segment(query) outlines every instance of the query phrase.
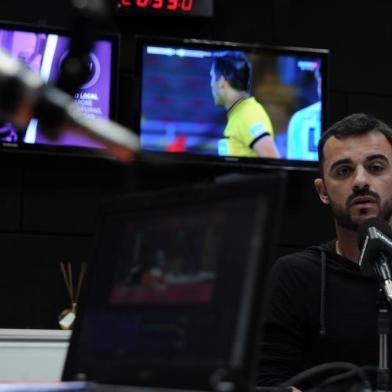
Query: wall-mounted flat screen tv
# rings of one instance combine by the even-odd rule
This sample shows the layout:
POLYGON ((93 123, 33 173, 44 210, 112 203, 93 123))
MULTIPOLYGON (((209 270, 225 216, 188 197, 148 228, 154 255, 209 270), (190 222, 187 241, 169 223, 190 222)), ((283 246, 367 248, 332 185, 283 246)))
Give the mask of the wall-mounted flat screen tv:
POLYGON ((147 153, 205 161, 234 161, 273 165, 315 167, 317 159, 317 145, 326 122, 327 70, 328 51, 321 49, 275 47, 252 44, 154 37, 139 37, 137 41, 137 73, 139 81, 139 104, 137 128, 140 134, 142 147, 147 153))
MULTIPOLYGON (((44 26, 38 26, 0 22, 0 48, 16 59, 22 62, 29 68, 38 73, 44 82, 55 84, 59 76, 61 66, 69 50, 71 32, 44 26)), ((86 115, 91 118, 101 117, 105 119, 115 119, 117 86, 116 78, 118 51, 118 38, 114 33, 97 36, 89 57, 90 76, 74 95, 75 100, 86 115)), ((76 133, 71 129, 63 131, 56 139, 52 139, 49 128, 44 132, 39 120, 32 119, 24 130, 16 130, 10 122, 0 122, 0 144, 6 148, 14 148, 19 150, 60 152, 88 154, 91 152, 104 150, 104 145, 94 140, 87 135, 76 133)))

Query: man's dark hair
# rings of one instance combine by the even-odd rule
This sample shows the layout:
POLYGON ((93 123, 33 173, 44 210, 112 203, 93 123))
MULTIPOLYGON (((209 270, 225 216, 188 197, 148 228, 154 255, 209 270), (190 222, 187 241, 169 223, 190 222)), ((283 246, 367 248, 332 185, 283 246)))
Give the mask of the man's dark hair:
POLYGON ((335 123, 324 133, 322 135, 318 145, 318 149, 319 165, 321 174, 323 177, 323 170, 324 154, 323 150, 326 143, 329 138, 334 137, 340 140, 346 138, 358 136, 366 134, 372 131, 377 131, 383 134, 391 145, 392 147, 392 129, 387 124, 371 115, 360 113, 350 115, 335 123))
POLYGON ((237 52, 225 52, 218 54, 213 58, 213 62, 212 66, 217 78, 220 76, 224 77, 230 85, 233 88, 240 91, 249 91, 250 87, 251 75, 251 65, 249 61, 243 52, 235 51, 237 52))

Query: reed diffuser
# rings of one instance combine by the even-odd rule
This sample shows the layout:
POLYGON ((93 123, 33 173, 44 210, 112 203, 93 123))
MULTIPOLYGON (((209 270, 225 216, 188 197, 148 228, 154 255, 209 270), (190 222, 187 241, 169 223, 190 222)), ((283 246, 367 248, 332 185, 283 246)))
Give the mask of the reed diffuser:
POLYGON ((74 283, 75 280, 73 276, 71 263, 65 264, 62 260, 60 263, 60 267, 64 280, 67 291, 69 296, 70 302, 70 307, 62 311, 59 316, 59 324, 62 329, 67 330, 72 329, 76 316, 77 303, 78 303, 81 288, 86 274, 87 268, 87 262, 82 262, 80 267, 79 275, 76 286, 74 283))

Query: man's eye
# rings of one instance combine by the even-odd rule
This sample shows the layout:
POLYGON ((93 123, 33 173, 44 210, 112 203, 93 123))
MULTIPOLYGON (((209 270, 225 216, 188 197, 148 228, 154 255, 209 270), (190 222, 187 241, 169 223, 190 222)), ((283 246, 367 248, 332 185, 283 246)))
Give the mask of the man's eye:
POLYGON ((338 168, 337 168, 335 172, 337 176, 346 176, 351 173, 351 168, 346 166, 342 166, 338 168))
POLYGON ((373 173, 378 173, 382 171, 383 171, 384 167, 382 164, 378 163, 373 163, 375 164, 370 165, 369 170, 373 173))

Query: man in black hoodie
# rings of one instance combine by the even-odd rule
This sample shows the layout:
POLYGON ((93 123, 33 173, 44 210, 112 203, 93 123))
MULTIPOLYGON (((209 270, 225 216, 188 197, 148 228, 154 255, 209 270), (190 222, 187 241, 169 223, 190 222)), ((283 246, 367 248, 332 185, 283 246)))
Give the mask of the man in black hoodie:
MULTIPOLYGON (((330 205, 335 221, 336 239, 328 243, 280 258, 274 265, 271 276, 270 302, 266 313, 263 338, 260 346, 259 385, 278 385, 301 371, 322 363, 337 361, 350 362, 359 365, 378 365, 377 305, 379 297, 379 283, 374 275, 361 272, 358 263, 360 251, 357 244, 357 229, 362 222, 371 217, 380 217, 390 222, 392 214, 392 129, 376 118, 363 114, 353 114, 336 123, 323 134, 319 144, 319 157, 321 177, 315 180, 315 186, 322 202, 330 205)), ((294 385, 300 389, 304 385, 294 385)))

